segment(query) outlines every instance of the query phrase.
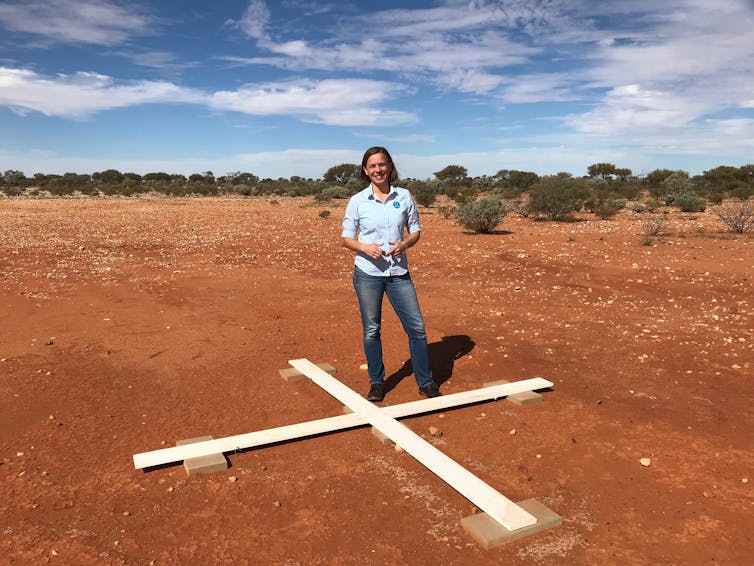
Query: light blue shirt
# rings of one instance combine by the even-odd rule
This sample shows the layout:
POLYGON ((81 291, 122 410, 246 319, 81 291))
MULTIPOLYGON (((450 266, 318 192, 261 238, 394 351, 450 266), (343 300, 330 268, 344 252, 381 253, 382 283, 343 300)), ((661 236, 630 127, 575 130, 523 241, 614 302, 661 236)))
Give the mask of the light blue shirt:
MULTIPOLYGON (((400 187, 392 186, 384 204, 374 194, 371 186, 352 196, 346 208, 343 224, 342 237, 356 238, 358 233, 358 241, 365 243, 382 242, 382 248, 386 253, 392 246, 388 243, 402 241, 405 229, 412 233, 420 231, 418 211, 409 191, 400 187)), ((405 252, 396 258, 384 255, 376 260, 360 252, 355 257, 355 266, 371 276, 390 276, 403 275, 408 272, 408 260, 405 252)))

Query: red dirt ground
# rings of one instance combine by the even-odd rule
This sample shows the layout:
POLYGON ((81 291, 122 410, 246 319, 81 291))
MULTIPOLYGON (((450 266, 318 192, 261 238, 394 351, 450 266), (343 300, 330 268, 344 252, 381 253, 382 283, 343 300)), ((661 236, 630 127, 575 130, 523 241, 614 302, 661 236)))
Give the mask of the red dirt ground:
MULTIPOLYGON (((226 472, 188 477, 180 465, 144 472, 133 469, 132 455, 205 434, 221 437, 341 414, 341 404, 309 382, 287 383, 277 373, 292 358, 334 364, 339 379, 362 394, 367 389, 356 300, 350 282, 353 258, 338 242, 343 204, 315 205, 307 199, 200 199, 0 200, 0 561, 7 563, 114 564, 608 564, 750 564, 754 551, 752 367, 754 363, 754 236, 728 234, 713 214, 668 214, 670 234, 644 245, 643 216, 624 211, 614 220, 550 224, 509 215, 492 235, 471 235, 433 208, 422 210, 423 239, 409 254, 427 325, 433 366, 445 394, 477 388, 488 381, 543 376, 556 384, 543 403, 520 408, 502 400, 402 421, 513 501, 536 498, 564 517, 563 526, 487 552, 464 532, 458 521, 474 511, 469 502, 407 455, 382 445, 364 428, 228 455, 232 465, 226 472), (429 426, 440 428, 442 437, 430 436, 429 426)), ((386 366, 398 383, 384 404, 417 400, 415 381, 400 371, 408 356, 405 335, 388 307, 384 331, 386 366)))

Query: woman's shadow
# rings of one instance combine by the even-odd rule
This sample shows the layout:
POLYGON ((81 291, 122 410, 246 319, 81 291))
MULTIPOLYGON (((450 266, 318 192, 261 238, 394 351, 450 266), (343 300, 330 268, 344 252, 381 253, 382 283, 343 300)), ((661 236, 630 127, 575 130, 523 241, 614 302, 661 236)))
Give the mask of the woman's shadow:
MULTIPOLYGON (((444 336, 441 341, 428 344, 428 351, 430 366, 434 381, 440 386, 452 376, 455 361, 467 354, 474 348, 475 342, 466 335, 454 335, 452 336, 444 336)), ((404 378, 413 374, 413 368, 410 358, 395 372, 386 379, 387 392, 391 390, 399 384, 404 378)))

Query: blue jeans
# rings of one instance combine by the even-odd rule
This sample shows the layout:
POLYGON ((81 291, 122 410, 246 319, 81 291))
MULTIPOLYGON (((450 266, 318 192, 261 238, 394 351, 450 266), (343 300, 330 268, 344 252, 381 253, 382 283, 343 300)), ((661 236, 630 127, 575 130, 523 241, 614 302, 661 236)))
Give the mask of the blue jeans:
POLYGON ((363 344, 368 366, 370 383, 383 383, 385 376, 382 352, 381 333, 382 299, 386 294, 408 337, 409 349, 416 382, 421 388, 433 382, 430 367, 425 327, 414 286, 409 273, 399 276, 371 276, 356 268, 354 268, 353 283, 359 303, 363 330, 363 344))

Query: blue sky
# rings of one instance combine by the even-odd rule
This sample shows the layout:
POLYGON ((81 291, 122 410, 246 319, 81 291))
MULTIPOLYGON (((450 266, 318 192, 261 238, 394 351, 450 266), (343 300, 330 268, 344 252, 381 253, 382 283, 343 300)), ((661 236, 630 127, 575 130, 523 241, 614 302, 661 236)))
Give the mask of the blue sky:
POLYGON ((403 177, 426 178, 450 163, 464 165, 471 175, 492 175, 501 169, 529 170, 544 174, 566 171, 582 176, 591 163, 608 162, 644 174, 656 168, 684 169, 695 175, 718 165, 740 166, 754 161, 754 0, 465 0, 356 2, 233 0, 220 1, 13 0, 0 2, 0 170, 19 169, 27 173, 89 173, 110 168, 141 173, 160 171, 176 173, 249 171, 263 177, 320 177, 331 165, 359 161, 365 148, 376 144, 389 147, 403 177))

